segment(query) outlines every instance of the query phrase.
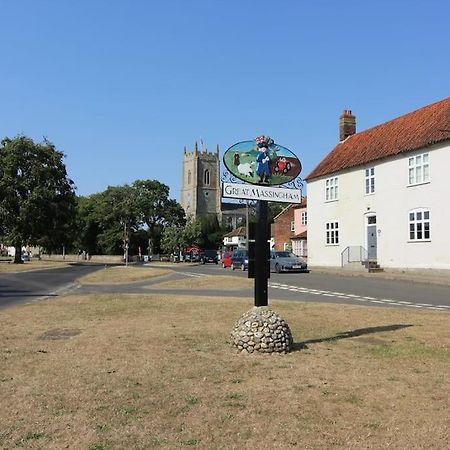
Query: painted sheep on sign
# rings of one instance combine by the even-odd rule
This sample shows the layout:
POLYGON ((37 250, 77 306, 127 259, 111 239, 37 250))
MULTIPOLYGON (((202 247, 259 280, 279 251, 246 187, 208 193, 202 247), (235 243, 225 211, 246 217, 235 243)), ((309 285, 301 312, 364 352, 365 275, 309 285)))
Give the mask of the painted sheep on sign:
POLYGON ((242 181, 252 184, 274 186, 288 183, 294 179, 300 174, 302 167, 301 162, 293 152, 285 147, 277 144, 269 136, 260 136, 253 140, 239 142, 228 148, 223 157, 223 161, 225 166, 231 174, 242 181))

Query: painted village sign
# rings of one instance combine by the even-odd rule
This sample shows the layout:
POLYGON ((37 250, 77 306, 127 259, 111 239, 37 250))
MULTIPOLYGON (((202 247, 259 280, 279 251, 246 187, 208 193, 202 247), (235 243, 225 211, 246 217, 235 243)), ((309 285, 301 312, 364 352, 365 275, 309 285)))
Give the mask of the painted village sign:
POLYGON ((263 200, 279 202, 296 203, 301 203, 301 190, 278 187, 293 181, 300 174, 302 167, 301 163, 294 153, 285 147, 277 144, 269 136, 260 136, 255 139, 237 143, 230 147, 223 156, 223 163, 232 176, 244 182, 244 184, 224 182, 222 186, 222 197, 256 200, 263 200))

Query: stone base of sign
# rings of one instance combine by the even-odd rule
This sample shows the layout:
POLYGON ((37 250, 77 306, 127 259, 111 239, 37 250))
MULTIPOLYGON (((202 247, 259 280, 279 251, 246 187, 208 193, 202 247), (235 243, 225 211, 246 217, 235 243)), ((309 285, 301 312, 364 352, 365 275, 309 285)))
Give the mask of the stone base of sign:
POLYGON ((246 354, 259 353, 269 354, 276 353, 289 353, 292 347, 293 339, 289 326, 284 319, 267 307, 254 307, 249 311, 244 313, 236 323, 231 334, 232 345, 238 352, 246 354))

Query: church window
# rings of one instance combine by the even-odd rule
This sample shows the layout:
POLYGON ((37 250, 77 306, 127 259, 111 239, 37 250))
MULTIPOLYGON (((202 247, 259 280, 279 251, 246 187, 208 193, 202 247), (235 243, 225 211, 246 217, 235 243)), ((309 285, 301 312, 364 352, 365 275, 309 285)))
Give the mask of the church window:
POLYGON ((204 183, 205 185, 209 185, 210 183, 210 173, 208 169, 207 168, 204 172, 204 183))
POLYGON ((188 178, 187 183, 190 184, 191 184, 191 172, 189 169, 188 174, 188 178))

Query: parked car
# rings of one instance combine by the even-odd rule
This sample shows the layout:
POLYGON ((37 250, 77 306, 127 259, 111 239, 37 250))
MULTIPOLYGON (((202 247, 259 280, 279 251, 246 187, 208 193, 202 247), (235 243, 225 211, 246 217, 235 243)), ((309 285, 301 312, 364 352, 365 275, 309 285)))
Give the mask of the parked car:
POLYGON ((303 259, 288 251, 271 251, 270 262, 270 270, 278 273, 283 272, 307 272, 307 263, 303 259))
POLYGON ((232 263, 232 252, 228 251, 227 251, 223 253, 221 261, 222 263, 222 267, 224 268, 231 267, 232 263))
POLYGON ((216 250, 204 250, 200 255, 200 261, 202 264, 209 263, 213 263, 218 264, 218 255, 216 250))
POLYGON ((183 256, 183 261, 186 262, 198 262, 200 259, 200 255, 192 252, 188 252, 190 253, 185 253, 183 256))
POLYGON ((247 270, 248 268, 248 251, 244 249, 238 249, 233 252, 232 257, 231 266, 232 270, 239 268, 243 271, 247 270))

